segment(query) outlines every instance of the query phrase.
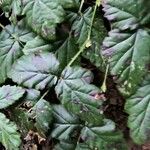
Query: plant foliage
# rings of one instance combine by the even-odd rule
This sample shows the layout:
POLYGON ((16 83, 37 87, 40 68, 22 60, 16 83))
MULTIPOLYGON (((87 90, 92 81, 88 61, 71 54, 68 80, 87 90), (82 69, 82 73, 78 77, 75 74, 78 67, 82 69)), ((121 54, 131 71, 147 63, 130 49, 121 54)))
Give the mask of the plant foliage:
POLYGON ((149 106, 149 100, 148 94, 147 87, 149 83, 144 80, 149 74, 149 69, 148 67, 150 59, 150 55, 149 54, 150 50, 150 46, 149 42, 150 40, 150 36, 148 26, 150 20, 149 13, 147 10, 150 5, 149 1, 142 0, 138 1, 128 1, 124 0, 122 1, 114 0, 116 1, 110 0, 106 0, 103 4, 106 17, 110 20, 112 27, 112 31, 110 31, 109 36, 104 41, 104 54, 108 59, 109 65, 110 63, 110 68, 111 74, 116 76, 118 86, 122 94, 128 97, 125 108, 126 108, 126 111, 129 115, 128 125, 130 129, 131 136, 136 143, 140 144, 145 142, 149 140, 149 136, 147 135, 149 132, 149 118, 148 114, 149 106))
POLYGON ((49 149, 60 150, 125 150, 130 149, 125 139, 120 125, 113 117, 109 116, 106 110, 109 107, 111 99, 108 94, 111 90, 106 82, 107 78, 112 78, 120 93, 125 99, 125 111, 129 114, 128 121, 128 126, 130 129, 130 135, 133 141, 137 144, 143 144, 150 140, 150 104, 150 78, 149 74, 150 52, 150 15, 149 11, 150 5, 150 1, 146 0, 97 0, 93 1, 83 0, 26 0, 22 1, 18 0, 3 0, 0 4, 2 12, 2 16, 8 23, 1 21, 0 25, 1 29, 0 36, 0 110, 0 141, 7 150, 18 150, 24 148, 23 138, 27 143, 32 141, 34 146, 42 146, 41 141, 52 143, 49 149), (31 136, 31 132, 36 136, 37 140, 31 136), (96 73, 92 70, 96 69, 96 73))

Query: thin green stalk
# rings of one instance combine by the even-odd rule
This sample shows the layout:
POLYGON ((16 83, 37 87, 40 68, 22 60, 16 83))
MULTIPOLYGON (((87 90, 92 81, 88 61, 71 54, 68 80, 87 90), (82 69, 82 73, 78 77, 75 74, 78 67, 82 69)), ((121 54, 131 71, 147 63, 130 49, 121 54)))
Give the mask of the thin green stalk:
MULTIPOLYGON (((40 101, 41 100, 48 94, 49 90, 47 90, 41 97, 39 100, 40 101)), ((31 107, 28 111, 28 113, 30 113, 32 109, 31 107)))
POLYGON ((97 0, 96 1, 93 13, 91 21, 90 28, 88 32, 88 36, 86 40, 80 48, 78 52, 76 54, 71 60, 68 64, 67 66, 71 66, 74 62, 80 55, 85 49, 85 48, 90 46, 91 44, 90 38, 91 36, 92 30, 94 19, 96 12, 97 8, 99 5, 99 3, 97 3, 97 0))
POLYGON ((68 64, 67 66, 71 66, 74 62, 84 50, 86 46, 87 42, 87 39, 80 48, 78 52, 76 54, 71 60, 68 64))
POLYGON ((98 5, 97 2, 96 2, 93 13, 91 21, 90 28, 88 34, 88 39, 89 41, 92 33, 92 29, 95 16, 98 5))
POLYGON ((103 83, 101 87, 101 88, 104 93, 107 91, 107 87, 106 82, 109 69, 109 64, 107 64, 104 78, 103 83))
POLYGON ((80 5, 78 13, 81 14, 82 9, 84 2, 84 0, 82 0, 80 5))
POLYGON ((0 26, 2 29, 6 29, 5 28, 0 22, 0 26))
POLYGON ((48 90, 41 96, 40 100, 41 100, 48 94, 49 90, 48 90))

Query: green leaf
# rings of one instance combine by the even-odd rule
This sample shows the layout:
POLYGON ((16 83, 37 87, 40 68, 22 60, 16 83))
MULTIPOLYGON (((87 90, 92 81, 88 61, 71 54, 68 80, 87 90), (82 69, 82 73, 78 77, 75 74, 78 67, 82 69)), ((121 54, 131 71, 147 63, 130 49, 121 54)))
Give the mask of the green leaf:
POLYGON ((78 143, 76 149, 74 150, 110 150, 108 149, 115 150, 128 150, 127 146, 124 140, 120 140, 119 137, 119 132, 118 135, 118 141, 115 142, 113 141, 105 143, 107 142, 100 142, 100 140, 98 139, 94 139, 90 141, 86 142, 85 141, 82 143, 78 143))
MULTIPOLYGON (((76 19, 78 19, 79 15, 78 17, 79 14, 70 10, 67 10, 66 13, 67 13, 66 18, 71 25, 73 24, 76 19)), ((75 27, 74 26, 74 28, 75 28, 75 27)))
POLYGON ((59 63, 56 59, 54 55, 51 53, 41 53, 37 55, 35 54, 33 54, 26 56, 21 57, 14 65, 9 75, 10 78, 15 82, 29 88, 42 89, 43 89, 47 86, 50 87, 57 83, 57 72, 59 67, 59 63))
POLYGON ((60 140, 68 140, 76 137, 77 135, 77 133, 76 133, 80 128, 80 123, 78 117, 69 112, 63 107, 60 105, 54 105, 53 108, 54 122, 54 126, 53 130, 51 134, 52 137, 60 140))
POLYGON ((26 95, 25 95, 23 103, 30 103, 30 105, 33 105, 31 106, 35 105, 35 104, 40 98, 40 91, 33 89, 25 89, 26 91, 26 95))
POLYGON ((110 121, 112 120, 105 119, 104 121, 104 125, 100 126, 95 126, 91 124, 86 124, 86 126, 82 129, 80 134, 76 141, 66 140, 61 140, 55 147, 56 150, 65 150, 67 147, 68 146, 70 150, 107 150, 111 149, 112 150, 127 150, 127 145, 126 145, 122 135, 120 132, 116 131, 114 122, 110 121), (79 141, 82 140, 82 142, 79 141))
MULTIPOLYGON (((90 41, 90 45, 91 45, 83 54, 84 57, 88 59, 95 65, 99 67, 104 65, 104 62, 101 53, 101 49, 102 43, 106 34, 107 33, 101 16, 98 14, 99 15, 95 16, 91 32, 90 41)), ((89 33, 88 33, 90 29, 93 12, 93 10, 90 6, 88 9, 87 8, 83 14, 70 13, 70 11, 68 17, 71 22, 73 22, 72 29, 75 33, 74 33, 77 38, 77 44, 78 42, 79 46, 82 46, 87 39, 89 33)))
POLYGON ((45 41, 40 37, 38 36, 36 37, 32 40, 27 42, 23 49, 24 54, 27 55, 34 53, 38 53, 42 52, 49 51, 52 49, 52 45, 48 44, 49 43, 45 41))
POLYGON ((22 136, 25 137, 28 133, 29 131, 34 129, 34 125, 32 121, 31 122, 31 118, 30 120, 28 114, 24 109, 18 108, 14 108, 16 109, 11 110, 11 119, 16 123, 18 127, 20 132, 21 132, 22 136))
POLYGON ((19 132, 18 134, 17 129, 17 128, 15 124, 14 123, 9 121, 5 116, 4 114, 0 113, 0 142, 4 145, 7 150, 19 150, 18 146, 19 147, 21 143, 19 132))
POLYGON ((136 143, 138 144, 142 144, 149 140, 150 140, 150 134, 149 136, 150 128, 150 76, 148 75, 145 80, 144 80, 142 84, 136 92, 137 93, 133 94, 129 99, 128 97, 125 107, 126 112, 129 114, 128 123, 128 125, 130 129, 131 136, 136 143))
MULTIPOLYGON (((110 120, 106 119, 104 119, 104 125, 102 126, 97 126, 89 125, 83 128, 81 132, 81 137, 88 146, 92 148, 90 149, 95 149, 106 150, 116 148, 118 149, 116 150, 120 150, 116 147, 120 145, 116 144, 122 142, 122 146, 123 144, 123 137, 121 133, 117 131, 116 130, 115 123, 110 120)), ((124 145, 124 148, 122 150, 127 150, 127 147, 124 145)))
POLYGON ((31 31, 27 26, 23 20, 21 21, 20 21, 16 24, 18 25, 13 25, 13 24, 5 26, 5 29, 3 29, 0 35, 0 40, 3 41, 7 40, 7 39, 11 40, 9 39, 13 39, 14 42, 17 42, 21 44, 21 43, 23 44, 31 40, 35 37, 35 34, 32 32, 31 31))
MULTIPOLYGON (((57 56, 60 63, 60 67, 63 69, 65 68, 70 61, 78 51, 78 45, 77 47, 76 42, 74 38, 70 36, 69 36, 61 46, 56 53, 57 53, 57 56)), ((78 64, 79 60, 78 58, 74 64, 74 65, 77 64, 78 64)))
POLYGON ((43 136, 45 136, 45 135, 49 129, 50 125, 52 121, 52 108, 50 104, 45 100, 44 99, 40 99, 30 110, 30 114, 28 115, 32 118, 35 118, 35 126, 38 132, 39 133, 43 136))
POLYGON ((113 30, 109 33, 109 37, 107 37, 104 41, 104 53, 103 51, 104 56, 108 58, 108 61, 110 65, 110 69, 111 73, 117 80, 118 85, 120 89, 123 94, 128 96, 136 91, 138 84, 141 83, 142 78, 145 74, 147 71, 146 66, 148 63, 150 59, 150 35, 144 30, 140 29, 133 33, 120 32, 117 30, 113 30))
POLYGON ((17 107, 13 108, 10 109, 10 112, 11 118, 17 125, 23 137, 27 137, 26 136, 30 130, 34 130, 35 127, 34 126, 33 118, 30 118, 29 113, 28 111, 37 103, 40 98, 40 92, 34 89, 25 89, 26 93, 25 93, 24 97, 20 98, 22 99, 22 101, 17 107))
POLYGON ((53 40, 56 38, 55 33, 56 35, 56 31, 55 29, 58 23, 61 23, 64 19, 65 12, 63 8, 58 2, 59 1, 51 0, 30 0, 30 1, 28 0, 25 5, 24 9, 23 10, 23 14, 26 14, 26 18, 27 22, 32 29, 37 33, 41 35, 42 37, 46 39, 53 40))
POLYGON ((6 86, 2 86, 0 89, 0 109, 3 109, 8 107, 13 104, 21 98, 25 92, 25 90, 20 87, 12 86, 8 85, 6 86))
POLYGON ((8 11, 12 13, 11 14, 10 20, 17 24, 17 16, 21 15, 22 9, 22 2, 19 0, 12 0, 12 2, 10 6, 11 9, 8 11))
MULTIPOLYGON (((60 4, 58 5, 62 5, 64 9, 65 8, 72 8, 73 7, 74 8, 79 6, 79 0, 60 0, 62 1, 58 0, 55 0, 56 1, 60 4)), ((54 1, 54 0, 53 0, 53 1, 54 1)))
MULTIPOLYGON (((76 146, 75 150, 91 150, 91 147, 90 148, 88 144, 84 142, 85 143, 78 143, 76 146)), ((92 148, 92 149, 96 149, 96 147, 92 148)))
MULTIPOLYGON (((80 45, 78 46, 82 46, 83 44, 87 39, 88 33, 91 23, 92 13, 93 11, 91 7, 89 7, 89 8, 85 10, 85 11, 82 15, 77 17, 73 23, 72 28, 73 31, 74 29, 74 33, 77 38, 78 38, 77 43, 80 45)), ((76 17, 76 14, 75 15, 76 17)))
MULTIPOLYGON (((56 15, 58 18, 63 16, 63 18, 65 13, 63 9, 64 8, 66 9, 71 8, 75 8, 79 7, 79 1, 75 0, 49 0, 51 1, 45 0, 39 0, 37 3, 37 0, 31 0, 33 1, 28 0, 24 1, 16 0, 2 0, 1 4, 0 2, 0 7, 2 8, 5 13, 10 13, 10 19, 13 20, 16 24, 17 18, 17 16, 20 15, 24 14, 26 12, 28 17, 31 17, 30 14, 32 15, 32 18, 28 18, 30 19, 30 21, 36 17, 36 13, 43 19, 39 20, 42 22, 44 19, 46 23, 47 22, 53 23, 53 22, 52 18, 53 20, 54 18, 56 23, 61 23, 56 21, 58 21, 58 19, 53 17, 49 15, 50 13, 51 14, 54 16, 56 15), (44 8, 48 14, 41 12, 43 11, 43 10, 44 8), (39 12, 40 13, 35 12, 40 7, 39 12), (62 15, 58 12, 57 11, 57 10, 63 13, 62 14, 62 15), (40 4, 41 6, 41 7, 39 6, 40 4), (44 15, 46 14, 46 16, 44 15), (47 18, 45 17, 47 16, 47 18), (49 20, 50 19, 52 20, 49 20)), ((39 21, 38 23, 40 24, 39 21)), ((34 31, 34 28, 33 29, 34 31)), ((45 30, 46 32, 46 29, 45 30)))
POLYGON ((62 76, 61 74, 63 80, 61 81, 66 81, 71 82, 71 80, 74 82, 78 82, 82 80, 82 82, 87 83, 88 83, 92 82, 93 78, 93 73, 92 75, 91 71, 87 70, 87 69, 75 66, 76 67, 66 67, 62 73, 62 76))
POLYGON ((72 140, 71 142, 69 141, 60 141, 56 146, 55 144, 54 150, 75 150, 76 146, 74 142, 73 144, 72 140))
POLYGON ((33 116, 32 118, 30 113, 35 105, 36 105, 39 100, 41 96, 40 97, 40 92, 34 89, 25 89, 26 93, 26 94, 22 99, 22 103, 19 105, 14 109, 15 108, 10 109, 11 119, 16 123, 19 128, 19 130, 21 133, 23 137, 27 137, 26 136, 30 130, 34 130, 36 128, 35 125, 34 118, 33 116))
POLYGON ((60 79, 55 89, 58 97, 60 98, 61 102, 67 109, 67 110, 72 112, 79 116, 82 120, 84 120, 97 124, 100 124, 102 117, 100 109, 101 110, 102 101, 98 98, 97 97, 101 92, 98 88, 93 85, 86 83, 91 81, 91 73, 85 69, 78 67, 72 67, 74 68, 68 67, 63 71, 60 79))
POLYGON ((150 5, 150 1, 144 0, 136 1, 138 0, 131 0, 133 1, 125 0, 105 0, 103 3, 103 5, 105 13, 105 17, 107 17, 112 23, 112 28, 118 28, 122 30, 129 29, 133 30, 141 26, 144 26, 149 24, 150 22, 150 14, 148 10, 149 10, 150 5))
MULTIPOLYGON (((91 40, 91 44, 92 44, 85 52, 84 50, 83 56, 91 61, 94 65, 98 67, 102 70, 103 70, 104 66, 104 61, 101 53, 102 47, 102 43, 107 34, 106 29, 104 26, 103 20, 102 20, 101 16, 97 16, 94 20, 93 26, 92 29, 91 38, 90 36, 91 40)), ((86 38, 88 36, 87 34, 86 38)))
POLYGON ((9 11, 9 7, 12 1, 13 0, 4 0, 6 1, 1 1, 0 6, 2 9, 3 7, 3 11, 9 11))
POLYGON ((0 6, 7 16, 7 12, 9 14, 10 12, 10 18, 9 19, 15 23, 17 22, 17 16, 20 15, 21 15, 22 9, 22 1, 18 0, 2 0, 1 2, 2 4, 0 6))
POLYGON ((23 55, 22 51, 23 43, 25 43, 30 40, 34 37, 34 34, 24 26, 22 25, 24 24, 20 22, 18 26, 9 25, 4 28, 7 28, 3 30, 0 35, 0 83, 4 83, 7 78, 8 74, 11 69, 12 65, 19 57, 23 55))

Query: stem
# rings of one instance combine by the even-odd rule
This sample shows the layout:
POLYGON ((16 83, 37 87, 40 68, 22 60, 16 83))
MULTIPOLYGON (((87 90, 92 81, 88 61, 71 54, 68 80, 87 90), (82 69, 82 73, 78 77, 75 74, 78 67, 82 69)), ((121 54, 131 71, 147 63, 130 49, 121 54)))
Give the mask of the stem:
MULTIPOLYGON (((91 38, 92 28, 93 24, 95 15, 96 13, 97 8, 99 5, 99 3, 97 3, 97 0, 96 1, 93 13, 91 21, 90 28, 88 32, 88 36, 84 43, 82 45, 79 50, 76 54, 71 60, 68 64, 67 66, 69 66, 67 67, 71 66, 74 62, 80 55, 85 49, 85 48, 90 46, 91 45, 90 36, 91 38)), ((83 5, 82 3, 84 3, 84 0, 82 0, 81 3, 79 11, 80 12, 81 12, 80 8, 81 10, 83 5)))
MULTIPOLYGON (((40 101, 41 100, 48 94, 49 90, 47 90, 41 97, 39 100, 40 101)), ((33 108, 33 107, 29 109, 28 112, 29 114, 30 112, 33 108)))
POLYGON ((101 87, 102 91, 105 92, 106 92, 107 88, 106 83, 108 72, 109 68, 109 64, 107 64, 105 74, 103 83, 101 87))
POLYGON ((6 29, 5 28, 0 22, 0 26, 2 29, 6 29))
POLYGON ((95 16, 98 5, 96 2, 94 9, 92 17, 91 22, 90 28, 88 34, 88 39, 89 41, 91 36, 92 30, 92 28, 95 16))
POLYGON ((41 100, 48 94, 49 90, 48 90, 41 96, 40 100, 41 100))
POLYGON ((87 42, 87 39, 80 48, 78 52, 76 54, 71 60, 68 64, 67 66, 69 66, 67 67, 71 66, 74 62, 84 50, 86 46, 87 42))
POLYGON ((82 9, 84 2, 84 0, 82 0, 80 5, 78 13, 81 14, 82 9))

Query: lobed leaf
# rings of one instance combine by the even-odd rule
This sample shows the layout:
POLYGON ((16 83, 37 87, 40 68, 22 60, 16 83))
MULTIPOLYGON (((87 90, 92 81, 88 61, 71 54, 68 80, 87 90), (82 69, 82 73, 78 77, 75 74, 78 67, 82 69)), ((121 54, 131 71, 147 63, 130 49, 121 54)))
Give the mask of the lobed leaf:
POLYGON ((50 104, 45 100, 44 99, 40 99, 30 110, 30 114, 28 115, 32 118, 35 118, 35 126, 38 132, 39 133, 43 136, 45 136, 47 132, 49 129, 49 127, 52 121, 52 108, 50 104))
POLYGON ((40 99, 41 95, 40 91, 33 89, 25 89, 26 91, 26 95, 25 95, 23 103, 30 103, 30 105, 35 105, 36 102, 40 99))
MULTIPOLYGON (((78 51, 78 47, 76 43, 76 41, 73 37, 69 36, 61 46, 56 53, 59 61, 60 63, 60 68, 64 69, 68 64, 70 61, 75 55, 78 51)), ((75 63, 74 62, 74 66, 76 64, 78 64, 79 60, 78 58, 75 63)))
MULTIPOLYGON (((95 17, 91 31, 90 42, 91 42, 91 46, 84 51, 83 56, 84 57, 88 59, 95 65, 99 67, 104 65, 104 61, 101 54, 101 50, 102 42, 107 33, 102 19, 101 16, 99 16, 99 14, 95 17)), ((82 13, 84 14, 77 14, 72 12, 68 12, 68 18, 72 24, 72 29, 74 32, 75 37, 77 38, 77 43, 80 45, 78 46, 82 46, 87 39, 89 33, 88 33, 90 29, 93 13, 93 8, 89 7, 82 13)))
POLYGON ((52 40, 56 38, 55 36, 56 32, 56 30, 55 29, 57 24, 62 22, 64 19, 65 12, 63 8, 57 1, 51 0, 31 0, 27 2, 26 2, 25 6, 23 10, 23 14, 26 14, 26 18, 27 22, 32 29, 37 33, 39 34, 46 39, 52 40))
POLYGON ((63 22, 65 18, 65 12, 64 8, 68 8, 76 6, 73 4, 76 4, 74 0, 61 0, 63 1, 57 0, 28 0, 25 4, 24 2, 23 14, 26 14, 26 18, 27 22, 32 29, 37 33, 39 34, 44 38, 50 40, 54 40, 56 37, 56 28, 57 24, 63 22))
POLYGON ((8 85, 6 86, 2 86, 0 89, 0 109, 3 109, 8 107, 13 104, 21 98, 25 92, 25 90, 20 87, 12 86, 8 85))
POLYGON ((27 42, 22 51, 23 51, 24 54, 27 55, 34 53, 36 54, 37 53, 43 52, 47 51, 47 52, 51 50, 52 49, 52 45, 47 42, 44 40, 39 36, 36 37, 32 40, 27 42))
POLYGON ((77 17, 78 18, 74 19, 73 26, 72 24, 72 29, 74 32, 74 33, 78 40, 77 39, 77 44, 78 42, 79 46, 82 46, 85 41, 87 40, 88 32, 90 28, 91 23, 92 13, 93 11, 91 7, 87 8, 89 9, 86 9, 84 13, 80 16, 78 16, 75 14, 73 15, 76 16, 72 18, 74 18, 77 16, 77 17))
POLYGON ((124 140, 122 135, 120 132, 116 131, 115 123, 107 119, 105 119, 104 122, 105 123, 101 126, 95 126, 91 124, 86 124, 85 127, 83 127, 79 136, 76 140, 63 140, 63 139, 58 143, 54 149, 58 150, 60 149, 62 150, 68 147, 69 150, 73 150, 71 149, 78 150, 95 150, 93 149, 104 150, 112 149, 119 150, 127 150, 127 147, 124 140), (82 143, 81 141, 82 139, 82 143))
POLYGON ((138 144, 141 144, 149 140, 150 138, 149 134, 150 132, 150 77, 148 74, 146 78, 136 92, 132 96, 128 98, 126 103, 125 105, 125 109, 126 111, 129 115, 128 121, 128 125, 130 128, 131 137, 132 137, 134 141, 138 144))
POLYGON ((51 134, 52 137, 60 140, 66 141, 70 139, 75 138, 76 134, 75 133, 79 130, 81 125, 80 126, 79 118, 73 114, 69 112, 63 107, 60 105, 54 105, 53 108, 54 122, 54 126, 53 130, 51 134))
POLYGON ((26 56, 21 57, 14 65, 9 75, 10 78, 15 82, 29 88, 42 89, 43 89, 46 87, 50 87, 57 83, 57 76, 59 65, 59 63, 55 57, 52 53, 41 53, 37 55, 35 54, 33 54, 26 56))
POLYGON ((1 32, 0 37, 0 83, 4 83, 8 76, 8 74, 11 69, 13 64, 19 57, 23 55, 22 48, 24 44, 25 43, 30 40, 34 37, 34 34, 23 25, 23 22, 20 22, 18 26, 10 25, 9 25, 5 27, 6 29, 1 32))
POLYGON ((0 113, 0 142, 4 145, 6 149, 11 150, 19 150, 19 147, 21 143, 20 136, 18 132, 17 133, 17 128, 15 124, 14 123, 9 121, 5 116, 4 114, 0 113))
POLYGON ((150 14, 148 10, 149 10, 150 5, 150 1, 144 0, 136 1, 138 0, 131 0, 133 1, 125 0, 104 0, 103 3, 103 5, 105 13, 105 17, 107 17, 107 19, 111 21, 112 28, 118 28, 122 30, 130 29, 132 30, 136 29, 141 26, 145 26, 150 23, 150 14))
POLYGON ((74 7, 72 8, 79 7, 79 0, 63 0, 59 1, 61 0, 56 0, 59 4, 60 5, 64 8, 71 8, 74 7))
POLYGON ((71 141, 72 142, 68 141, 60 141, 59 143, 55 145, 54 150, 62 150, 67 149, 68 150, 72 150, 76 148, 76 145, 71 141))
POLYGON ((113 30, 109 33, 109 37, 106 38, 103 43, 104 49, 103 53, 105 57, 107 57, 110 65, 110 69, 111 75, 115 76, 117 80, 118 85, 122 93, 128 96, 136 91, 138 84, 141 83, 143 77, 147 71, 147 67, 146 67, 150 59, 150 46, 149 39, 150 41, 150 36, 147 31, 143 30, 144 29, 140 29, 133 33, 121 32, 117 30, 113 30))
POLYGON ((26 93, 25 93, 24 97, 21 98, 22 100, 19 106, 16 107, 11 109, 10 110, 11 119, 16 123, 22 136, 25 137, 26 137, 26 136, 30 130, 34 130, 35 128, 33 118, 30 118, 29 114, 29 110, 37 103, 41 96, 40 97, 40 92, 34 89, 24 89, 26 93))
POLYGON ((116 131, 116 128, 114 122, 110 121, 112 120, 104 119, 104 125, 102 126, 97 126, 89 125, 84 127, 81 132, 81 137, 89 148, 94 149, 100 149, 104 150, 113 149, 113 148, 119 150, 120 150, 120 145, 118 143, 122 142, 122 150, 127 150, 127 148, 124 144, 123 138, 121 133, 116 131))
POLYGON ((70 111, 74 113, 84 120, 97 124, 99 124, 102 120, 101 109, 102 101, 98 98, 97 97, 101 92, 98 88, 93 85, 88 84, 89 81, 90 83, 91 77, 91 73, 85 69, 78 67, 67 67, 62 73, 60 80, 59 80, 57 85, 55 88, 57 95, 60 99, 62 104, 66 107, 68 111, 70 111))
POLYGON ((8 18, 16 24, 17 22, 17 16, 20 15, 21 15, 23 5, 22 7, 22 1, 18 0, 2 0, 1 3, 1 5, 0 6, 7 16, 11 11, 11 13, 10 18, 8 18))
POLYGON ((28 133, 29 131, 34 129, 34 124, 30 118, 29 118, 28 114, 25 110, 25 109, 20 108, 16 108, 12 110, 11 111, 11 118, 16 124, 22 136, 25 137, 28 133))
POLYGON ((103 70, 105 68, 105 64, 104 64, 105 62, 102 55, 102 45, 103 41, 107 34, 106 27, 105 29, 104 23, 101 16, 97 16, 94 20, 93 26, 92 29, 91 38, 90 36, 91 40, 91 44, 92 44, 89 48, 84 51, 83 56, 84 57, 87 59, 89 59, 91 63, 95 65, 95 66, 100 68, 100 70, 103 70))

